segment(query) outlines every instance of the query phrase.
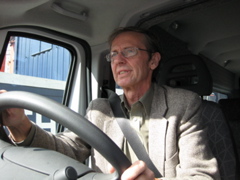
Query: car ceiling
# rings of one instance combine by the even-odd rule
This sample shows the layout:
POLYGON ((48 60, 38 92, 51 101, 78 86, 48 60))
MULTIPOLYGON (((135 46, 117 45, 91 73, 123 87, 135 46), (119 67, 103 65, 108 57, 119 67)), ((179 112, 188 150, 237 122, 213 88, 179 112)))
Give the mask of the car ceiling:
POLYGON ((240 5, 240 0, 228 0, 224 1, 218 0, 213 1, 213 0, 198 6, 181 11, 172 13, 171 19, 163 22, 159 22, 159 26, 160 26, 174 36, 183 41, 187 43, 189 48, 193 53, 197 54, 201 54, 229 70, 239 75, 240 65, 240 13, 239 9, 240 5))
POLYGON ((57 0, 16 0, 7 1, 5 0, 0 0, 1 5, 0 8, 0 28, 2 27, 20 25, 27 25, 44 27, 66 33, 86 40, 91 45, 97 45, 106 42, 107 37, 114 28, 129 23, 133 24, 141 18, 147 16, 149 11, 152 13, 158 10, 162 11, 177 6, 179 6, 190 3, 185 0, 181 1, 163 0, 162 1, 156 0, 119 0, 121 1, 113 0, 57 0), (67 10, 76 14, 86 13, 86 20, 76 19, 56 12, 53 7, 56 4, 67 10))
POLYGON ((235 73, 239 73, 240 65, 240 20, 239 22, 240 13, 239 9, 240 5, 240 0, 212 0, 208 1, 202 0, 134 0, 67 0, 69 1, 61 0, 0 0, 0 28, 15 26, 27 25, 47 28, 65 33, 86 40, 92 46, 100 45, 106 42, 108 36, 114 28, 121 26, 134 25, 141 21, 143 26, 150 27, 154 25, 158 25, 163 29, 179 39, 187 43, 190 50, 196 54, 200 53, 223 66, 225 61, 229 60, 226 68, 235 73), (59 5, 69 13, 64 15, 59 10, 59 5), (190 4, 195 5, 190 8, 182 8, 190 4), (78 18, 70 16, 75 14, 80 15, 78 18), (173 23, 176 28, 174 30, 173 23), (197 3, 204 2, 201 4, 197 3))

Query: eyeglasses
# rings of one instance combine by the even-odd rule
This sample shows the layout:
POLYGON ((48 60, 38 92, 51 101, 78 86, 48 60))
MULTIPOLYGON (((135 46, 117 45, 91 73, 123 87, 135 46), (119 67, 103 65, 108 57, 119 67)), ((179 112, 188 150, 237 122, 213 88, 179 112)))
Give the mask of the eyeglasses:
MULTIPOLYGON (((131 47, 123 49, 120 53, 126 58, 132 57, 136 55, 137 55, 137 54, 139 50, 144 51, 150 52, 149 50, 137 48, 138 47, 131 47)), ((110 52, 110 53, 106 55, 106 58, 108 62, 113 62, 119 53, 120 52, 114 51, 110 52)))

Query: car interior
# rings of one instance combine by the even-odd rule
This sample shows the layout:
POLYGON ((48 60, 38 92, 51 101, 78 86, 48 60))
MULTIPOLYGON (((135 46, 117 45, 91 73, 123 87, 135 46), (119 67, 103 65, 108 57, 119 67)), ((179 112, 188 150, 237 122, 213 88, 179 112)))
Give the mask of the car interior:
POLYGON ((71 175, 70 179, 118 179, 122 172, 123 166, 130 166, 125 157, 106 136, 86 123, 83 127, 91 130, 80 129, 73 125, 75 120, 66 122, 56 114, 62 114, 68 120, 67 116, 76 118, 82 125, 86 122, 84 116, 89 103, 96 98, 108 98, 107 89, 122 95, 122 89, 114 81, 110 66, 105 57, 109 52, 108 38, 115 28, 133 26, 147 29, 155 35, 159 43, 159 50, 161 54, 161 59, 158 71, 155 78, 157 84, 186 89, 197 93, 202 100, 202 120, 208 128, 208 135, 210 148, 217 159, 222 180, 240 180, 240 113, 240 21, 239 0, 130 0, 115 1, 111 0, 34 0, 0 0, 0 89, 6 89, 9 93, 0 94, 0 108, 21 107, 32 121, 42 128, 54 134, 69 129, 82 136, 91 132, 91 137, 86 136, 86 140, 109 160, 118 171, 113 175, 107 175, 93 172, 87 164, 83 165, 64 156, 47 150, 41 154, 36 153, 39 149, 19 148, 12 148, 7 137, 7 129, 1 125, 0 150, 1 154, 0 165, 0 171, 6 178, 42 179, 46 177, 60 180, 66 173, 71 175), (44 168, 44 155, 54 161, 59 158, 58 166, 49 163, 48 168, 44 168), (99 137, 99 141, 106 144, 103 149, 97 145, 93 137, 99 137), (25 158, 36 156, 30 162, 24 162, 25 158), (17 158, 17 154, 24 154, 23 158, 17 158), (9 169, 13 168, 17 172, 13 174, 9 169), (66 170, 71 164, 73 168, 66 170), (36 163, 40 158, 42 162, 36 163), (20 164, 25 163, 25 168, 20 164))

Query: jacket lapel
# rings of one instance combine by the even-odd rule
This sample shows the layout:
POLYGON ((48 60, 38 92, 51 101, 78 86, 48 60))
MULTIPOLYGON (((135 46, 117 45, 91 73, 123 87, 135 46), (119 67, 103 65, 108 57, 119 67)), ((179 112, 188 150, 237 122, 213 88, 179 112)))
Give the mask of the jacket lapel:
POLYGON ((164 176, 164 170, 165 152, 165 144, 166 136, 165 138, 167 127, 168 121, 164 118, 160 119, 154 119, 150 120, 149 125, 150 130, 149 131, 149 155, 154 164, 158 169, 163 176, 164 176), (160 158, 155 158, 158 157, 160 158))
POLYGON ((149 126, 149 155, 151 159, 162 175, 164 176, 164 171, 165 151, 165 147, 166 135, 168 123, 167 119, 164 117, 168 108, 167 109, 167 104, 165 96, 165 91, 163 87, 158 87, 155 85, 153 102, 152 103, 152 107, 150 115, 149 126), (160 158, 155 158, 155 157, 159 157, 160 158))

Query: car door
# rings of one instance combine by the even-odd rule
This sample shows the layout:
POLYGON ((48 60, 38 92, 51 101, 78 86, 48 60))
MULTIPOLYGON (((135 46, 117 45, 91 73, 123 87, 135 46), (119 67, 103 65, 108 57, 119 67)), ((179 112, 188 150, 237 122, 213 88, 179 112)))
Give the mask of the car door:
MULTIPOLYGON (((30 28, 12 28, 0 30, 0 41, 2 42, 0 45, 1 50, 0 61, 1 68, 0 73, 0 89, 4 89, 8 91, 24 91, 36 93, 54 100, 69 107, 80 114, 84 115, 88 103, 91 99, 90 86, 90 59, 91 55, 89 46, 85 41, 62 34, 41 29, 36 29, 28 27, 30 28)), ((55 122, 41 115, 31 111, 25 110, 25 112, 32 121, 44 129, 53 133, 54 134, 57 132, 63 130, 55 122)))

